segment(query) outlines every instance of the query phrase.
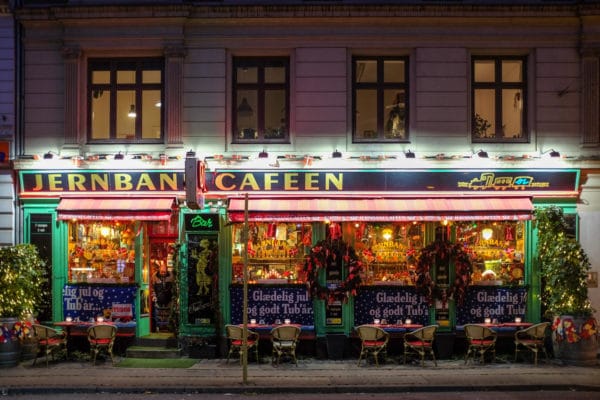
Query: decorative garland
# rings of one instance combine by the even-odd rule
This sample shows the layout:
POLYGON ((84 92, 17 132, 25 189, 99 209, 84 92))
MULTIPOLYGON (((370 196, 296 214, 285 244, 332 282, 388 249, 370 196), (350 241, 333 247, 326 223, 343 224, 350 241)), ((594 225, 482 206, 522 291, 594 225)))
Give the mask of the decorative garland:
POLYGON ((362 263, 357 257, 354 249, 346 245, 343 241, 335 239, 336 240, 325 240, 318 243, 313 247, 310 254, 306 256, 303 270, 307 278, 307 288, 312 298, 327 300, 329 304, 334 301, 340 301, 347 302, 350 295, 355 296, 362 281, 361 274, 363 267, 362 263), (319 271, 334 262, 339 257, 343 257, 343 261, 348 268, 348 273, 346 278, 337 288, 331 289, 319 283, 319 271))
POLYGON ((433 305, 436 299, 446 301, 453 298, 459 305, 463 303, 466 292, 466 288, 470 285, 471 281, 472 266, 471 257, 463 248, 462 244, 456 244, 446 241, 438 240, 423 248, 418 258, 416 270, 417 277, 416 282, 417 290, 428 299, 429 305, 433 305), (440 260, 453 262, 455 269, 455 279, 448 289, 437 286, 433 280, 431 270, 436 265, 436 260, 440 260))

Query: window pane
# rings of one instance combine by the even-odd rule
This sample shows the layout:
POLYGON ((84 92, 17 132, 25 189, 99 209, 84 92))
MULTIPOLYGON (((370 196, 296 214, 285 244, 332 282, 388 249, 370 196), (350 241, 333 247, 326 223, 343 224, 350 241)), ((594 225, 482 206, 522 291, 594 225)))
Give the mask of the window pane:
POLYGON ((142 139, 159 139, 161 131, 161 111, 160 96, 161 94, 159 90, 146 90, 142 92, 142 139))
POLYGON ((405 138, 405 92, 402 90, 384 90, 385 118, 385 139, 401 139, 405 138))
POLYGON ((474 138, 493 138, 495 135, 494 131, 495 123, 495 100, 494 95, 495 91, 492 89, 477 89, 475 92, 475 119, 473 128, 474 138))
POLYGON ((502 62, 502 82, 522 82, 522 61, 518 60, 506 60, 502 62))
POLYGON ((502 101, 503 133, 505 138, 522 138, 522 121, 523 107, 522 94, 521 90, 515 89, 507 89, 502 91, 502 101))
POLYGON ((286 130, 286 107, 285 90, 267 90, 265 93, 265 138, 272 139, 281 139, 285 137, 286 130))
POLYGON ((266 67, 265 70, 265 83, 285 83, 286 81, 285 67, 266 67))
POLYGON ((356 73, 356 83, 377 83, 377 60, 362 60, 357 62, 356 73))
POLYGON ((109 139, 110 135, 110 91, 106 91, 97 89, 92 91, 91 108, 91 137, 94 139, 109 139))
POLYGON ((135 82, 135 71, 117 71, 117 84, 134 84, 135 82))
POLYGON ((254 67, 238 67, 236 73, 237 83, 258 83, 258 68, 254 67))
POLYGON ((385 60, 384 63, 384 82, 389 83, 395 83, 404 82, 405 78, 405 65, 404 61, 394 60, 385 60))
POLYGON ((145 84, 150 84, 154 83, 158 84, 161 83, 161 71, 159 70, 149 70, 145 71, 142 71, 142 82, 145 84))
POLYGON ((237 95, 236 104, 237 120, 238 134, 240 139, 255 139, 258 137, 256 112, 257 108, 257 92, 248 90, 246 91, 238 91, 237 95))
POLYGON ((110 82, 110 71, 93 71, 92 74, 92 83, 95 84, 109 84, 110 82))
POLYGON ((495 64, 494 60, 476 60, 474 63, 474 78, 475 82, 495 82, 495 64))
POLYGON ((135 125, 137 114, 135 99, 135 91, 117 91, 117 111, 116 120, 116 138, 132 140, 135 138, 135 125), (135 115, 130 113, 134 110, 135 115))
POLYGON ((356 90, 356 121, 355 136, 360 139, 372 139, 377 138, 377 90, 356 90))

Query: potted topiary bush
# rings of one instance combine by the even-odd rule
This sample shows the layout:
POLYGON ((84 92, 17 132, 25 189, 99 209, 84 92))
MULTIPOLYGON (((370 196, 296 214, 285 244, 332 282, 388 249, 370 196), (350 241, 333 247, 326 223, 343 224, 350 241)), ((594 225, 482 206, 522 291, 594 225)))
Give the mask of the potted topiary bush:
POLYGON ((21 354, 20 339, 15 324, 32 316, 36 310, 37 306, 42 303, 45 293, 43 288, 46 280, 46 274, 43 261, 40 257, 36 247, 31 244, 19 244, 0 248, 0 367, 10 367, 18 364, 21 354))
POLYGON ((597 361, 597 323, 593 315, 594 310, 588 297, 587 278, 590 267, 590 262, 585 252, 578 241, 574 237, 567 235, 567 224, 562 209, 552 206, 536 210, 536 222, 538 230, 538 258, 542 280, 542 304, 545 309, 544 316, 552 320, 552 336, 553 348, 555 357, 568 364, 583 365, 595 365, 597 361))

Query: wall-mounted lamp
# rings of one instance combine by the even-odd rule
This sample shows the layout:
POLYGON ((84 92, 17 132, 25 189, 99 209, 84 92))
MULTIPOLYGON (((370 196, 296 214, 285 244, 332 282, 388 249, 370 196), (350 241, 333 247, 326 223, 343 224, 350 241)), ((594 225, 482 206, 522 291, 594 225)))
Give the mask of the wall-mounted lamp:
POLYGON ((186 152, 186 158, 194 158, 196 156, 196 152, 191 149, 190 150, 186 152))
POLYGON ((265 149, 264 149, 258 154, 258 158, 265 159, 263 158, 268 158, 269 156, 268 151, 267 153, 265 149))
POLYGON ((54 154, 50 151, 49 151, 43 155, 43 159, 49 160, 47 159, 52 159, 54 158, 54 154))
POLYGON ((551 149, 546 151, 541 155, 545 155, 551 158, 558 158, 561 156, 559 152, 553 149, 551 149))
POLYGON ((129 118, 136 118, 137 116, 136 109, 134 104, 131 104, 130 107, 128 114, 127 114, 129 118))
POLYGON ((124 160, 125 156, 125 155, 120 152, 114 155, 114 160, 124 160))
POLYGON ((416 156, 414 152, 413 153, 410 149, 408 150, 404 153, 405 157, 405 158, 410 159, 414 159, 416 156))
POLYGON ((342 153, 336 149, 335 150, 332 154, 332 158, 342 158, 342 153))
POLYGON ((479 158, 487 158, 489 157, 487 152, 482 149, 481 149, 476 152, 478 153, 476 153, 479 158))

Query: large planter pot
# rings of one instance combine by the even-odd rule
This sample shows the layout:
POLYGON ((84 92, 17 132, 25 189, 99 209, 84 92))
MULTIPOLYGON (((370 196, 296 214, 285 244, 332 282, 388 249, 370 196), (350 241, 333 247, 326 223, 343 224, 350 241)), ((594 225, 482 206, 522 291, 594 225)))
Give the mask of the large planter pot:
POLYGON ((592 317, 577 317, 564 315, 555 317, 552 326, 552 340, 554 356, 565 364, 581 366, 592 366, 597 365, 598 348, 597 327, 597 321, 592 317))
POLYGON ((0 318, 0 326, 3 330, 5 338, 0 344, 0 368, 5 368, 14 367, 19 364, 21 355, 21 348, 19 340, 11 336, 14 329, 14 324, 19 320, 16 318, 0 318))
POLYGON ((33 360, 37 354, 38 350, 38 345, 37 341, 30 339, 22 342, 21 343, 21 355, 20 360, 23 361, 33 360))

